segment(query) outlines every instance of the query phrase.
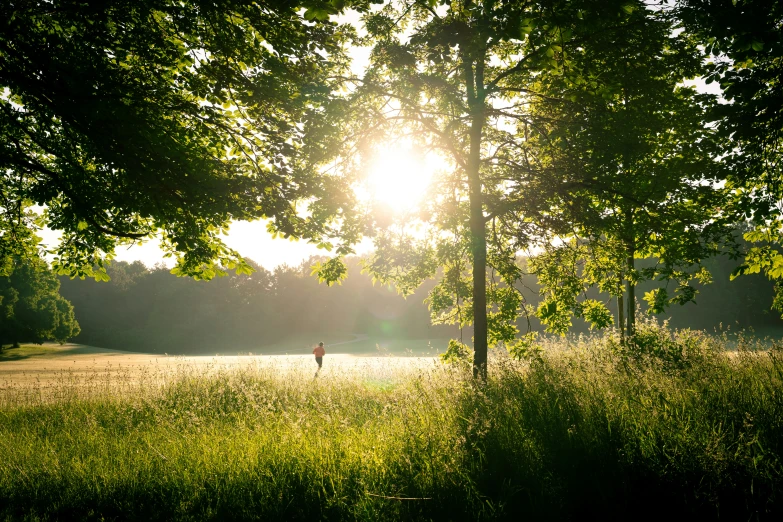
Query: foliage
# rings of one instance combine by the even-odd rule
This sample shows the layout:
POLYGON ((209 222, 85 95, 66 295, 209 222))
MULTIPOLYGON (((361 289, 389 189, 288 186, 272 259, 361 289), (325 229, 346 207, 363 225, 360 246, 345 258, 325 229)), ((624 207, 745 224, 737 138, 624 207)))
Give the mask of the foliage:
POLYGON ((672 281, 677 284, 673 298, 662 287, 648 294, 651 312, 660 313, 669 305, 690 303, 697 294, 690 279, 706 280, 702 260, 719 252, 719 245, 731 240, 733 229, 724 210, 729 196, 722 187, 728 173, 719 160, 722 151, 720 139, 707 123, 709 112, 715 105, 715 97, 682 85, 684 80, 704 73, 697 42, 685 33, 677 32, 667 15, 637 6, 630 15, 626 28, 607 31, 576 48, 568 48, 569 62, 560 75, 544 75, 537 83, 533 110, 539 114, 542 124, 531 131, 540 167, 559 179, 558 190, 542 195, 550 198, 549 233, 559 238, 544 245, 545 253, 530 266, 539 276, 547 302, 538 312, 551 331, 563 333, 570 327, 570 316, 587 317, 597 328, 611 324, 607 308, 600 303, 577 299, 593 284, 616 298, 626 294, 628 335, 632 334, 636 307, 634 287, 644 280, 672 281), (636 259, 656 259, 638 269, 636 259))
POLYGON ((80 328, 74 316, 74 309, 70 302, 59 294, 60 284, 56 276, 40 258, 16 257, 11 261, 12 267, 8 275, 0 277, 0 348, 3 344, 12 343, 17 346, 19 342, 24 341, 40 343, 47 340, 51 340, 63 343, 79 334, 80 328))
POLYGON ((540 332, 532 331, 526 333, 508 344, 506 346, 511 356, 516 359, 529 360, 533 360, 541 356, 542 350, 540 343, 538 341, 540 332))
POLYGON ((581 302, 576 298, 585 293, 586 288, 597 287, 604 296, 617 296, 619 289, 615 273, 624 261, 611 246, 609 241, 596 241, 589 245, 572 238, 569 243, 555 247, 551 246, 545 251, 529 260, 528 265, 530 272, 536 274, 540 292, 543 298, 536 311, 537 316, 550 332, 564 334, 572 327, 571 315, 587 319, 592 328, 605 328, 614 322, 605 304, 594 299, 584 298, 581 302))
POLYGON ((659 325, 654 319, 641 320, 629 342, 623 345, 615 345, 614 349, 623 357, 632 359, 636 365, 654 364, 662 370, 672 372, 687 370, 700 365, 709 366, 710 360, 720 356, 720 345, 711 342, 708 335, 702 331, 688 329, 674 332, 670 330, 666 321, 659 325))
POLYGON ((447 164, 431 187, 427 204, 413 217, 374 221, 377 252, 366 267, 380 281, 395 283, 404 294, 442 270, 443 274, 429 301, 435 321, 474 327, 475 373, 484 373, 488 346, 513 343, 518 333, 517 318, 533 313, 518 290, 523 272, 516 262, 518 252, 531 246, 546 226, 547 198, 528 196, 537 188, 553 188, 553 178, 539 168, 529 137, 541 121, 529 108, 539 78, 561 74, 571 61, 566 47, 578 48, 605 29, 621 31, 638 5, 624 1, 575 3, 555 1, 530 2, 464 1, 436 4, 424 1, 392 2, 364 16, 368 44, 373 46, 370 67, 350 96, 353 114, 348 155, 359 156, 351 165, 358 172, 377 144, 407 139, 425 154, 439 154, 447 164), (418 221, 425 223, 433 232, 423 238, 412 233, 418 221))
POLYGON ((473 357, 472 349, 468 346, 454 339, 450 339, 446 351, 440 355, 440 359, 443 363, 456 365, 467 369, 471 364, 473 357))
POLYGON ((168 254, 177 258, 177 273, 209 279, 231 264, 246 272, 244 260, 220 241, 230 221, 268 218, 274 232, 326 244, 339 230, 350 244, 352 222, 346 188, 339 180, 321 176, 319 170, 331 127, 324 120, 333 90, 326 78, 341 73, 347 65, 343 50, 352 33, 350 28, 321 22, 320 11, 342 9, 343 2, 310 1, 286 2, 136 0, 102 3, 30 1, 1 4, 0 12, 0 128, 0 266, 12 255, 35 252, 34 232, 44 224, 63 233, 54 267, 61 273, 100 278, 116 246, 158 236, 168 254))
POLYGON ((499 361, 484 387, 476 388, 464 372, 445 366, 392 365, 387 357, 379 367, 364 363, 312 379, 311 372, 266 362, 236 370, 215 369, 207 375, 182 363, 170 374, 154 369, 128 380, 96 372, 78 381, 65 379, 49 391, 3 388, 0 402, 0 518, 142 518, 150 520, 225 518, 272 520, 485 520, 682 519, 778 520, 783 512, 781 457, 783 453, 783 358, 780 351, 725 352, 725 340, 686 332, 655 331, 647 352, 634 360, 619 353, 613 334, 574 340, 543 339, 541 356, 529 362, 499 361), (670 366, 657 357, 660 336, 673 346, 689 346, 691 364, 670 366))
POLYGON ((347 267, 340 259, 330 259, 323 262, 317 262, 312 265, 310 275, 317 275, 319 282, 324 282, 330 286, 335 283, 341 284, 343 280, 347 277, 347 267))
POLYGON ((681 19, 685 30, 698 36, 705 44, 705 52, 710 61, 706 82, 719 84, 725 103, 715 107, 713 117, 721 134, 730 144, 724 161, 732 167, 728 185, 736 196, 733 207, 737 220, 750 221, 755 229, 748 232, 746 239, 760 244, 748 252, 742 265, 737 268, 735 275, 762 272, 778 282, 783 274, 779 268, 783 262, 780 246, 783 232, 780 227, 783 168, 783 68, 783 5, 775 0, 723 0, 708 2, 697 0, 680 0, 673 5, 674 14, 681 19))

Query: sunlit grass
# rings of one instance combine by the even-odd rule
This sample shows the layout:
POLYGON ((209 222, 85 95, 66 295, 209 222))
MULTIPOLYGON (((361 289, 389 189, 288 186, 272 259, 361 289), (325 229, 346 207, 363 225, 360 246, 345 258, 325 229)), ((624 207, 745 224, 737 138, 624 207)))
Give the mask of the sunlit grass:
POLYGON ((5 389, 0 414, 0 518, 265 519, 331 520, 438 519, 584 519, 592 515, 610 519, 672 515, 722 519, 777 518, 783 510, 781 455, 783 451, 783 352, 742 350, 731 356, 722 350, 722 340, 686 332, 672 336, 660 328, 647 326, 639 350, 621 350, 610 337, 548 342, 541 357, 524 363, 495 358, 487 385, 477 387, 462 369, 398 358, 360 359, 354 365, 327 367, 315 378, 312 361, 285 365, 258 362, 240 368, 181 364, 124 380, 97 372, 87 387, 84 374, 58 383, 59 394, 21 396, 21 389, 5 389))

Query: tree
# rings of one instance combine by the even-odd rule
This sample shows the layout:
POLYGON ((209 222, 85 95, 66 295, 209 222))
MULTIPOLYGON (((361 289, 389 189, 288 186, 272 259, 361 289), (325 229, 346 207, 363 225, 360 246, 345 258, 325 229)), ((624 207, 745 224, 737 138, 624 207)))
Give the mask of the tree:
POLYGON ((561 75, 543 76, 535 88, 541 93, 534 106, 545 122, 532 133, 541 166, 561 178, 559 191, 552 193, 550 229, 561 241, 545 243, 546 252, 531 262, 546 295, 537 312, 549 329, 563 334, 570 326, 570 315, 582 316, 598 328, 611 324, 613 318, 602 302, 577 297, 592 285, 617 298, 620 326, 629 337, 634 333, 636 305, 635 286, 644 279, 678 283, 672 297, 664 285, 645 294, 650 313, 661 313, 669 304, 692 302, 697 292, 689 280, 709 281, 709 276, 700 261, 719 252, 721 244, 730 242, 734 230, 726 216, 727 192, 723 187, 728 172, 721 161, 722 142, 707 122, 716 98, 682 85, 684 79, 700 76, 704 70, 696 43, 687 34, 677 33, 668 17, 660 12, 634 11, 625 31, 601 34, 571 54, 571 62, 561 75), (635 260, 652 258, 656 261, 638 268, 635 260))
POLYGON ((35 229, 43 225, 64 232, 55 267, 72 275, 106 277, 102 267, 117 245, 158 235, 167 251, 176 257, 180 274, 211 278, 221 265, 246 271, 250 268, 219 240, 231 220, 270 219, 273 232, 323 242, 332 236, 333 228, 348 227, 346 189, 337 180, 325 178, 303 154, 315 155, 322 126, 319 117, 333 90, 325 79, 345 69, 344 47, 351 30, 321 20, 338 9, 331 2, 318 0, 245 2, 238 0, 200 1, 147 0, 88 2, 22 0, 0 4, 0 218, 0 266, 13 256, 36 251, 35 229), (295 203, 307 199, 305 207, 297 209, 295 203), (33 204, 43 207, 43 213, 34 212, 33 204))
POLYGON ((29 341, 40 343, 46 340, 52 340, 62 343, 79 334, 80 328, 75 319, 73 306, 59 294, 60 284, 56 276, 41 259, 16 257, 13 261, 13 267, 9 276, 0 277, 0 343, 0 347, 6 343, 12 343, 14 347, 18 347, 20 341, 29 341))
POLYGON ((602 31, 621 31, 634 9, 641 9, 641 3, 627 2, 487 1, 432 2, 417 0, 390 4, 364 18, 369 40, 374 45, 370 67, 352 97, 356 113, 352 145, 364 158, 376 143, 402 134, 426 151, 439 151, 449 165, 437 180, 427 206, 418 216, 432 230, 426 238, 411 236, 400 221, 397 228, 384 227, 380 219, 375 221, 377 252, 367 267, 382 282, 393 282, 406 294, 442 268, 443 277, 428 299, 434 320, 474 326, 473 375, 486 377, 487 348, 503 342, 513 351, 524 350, 531 338, 518 336, 516 324, 520 312, 529 313, 517 286, 523 273, 516 262, 517 252, 530 246, 545 219, 542 203, 525 196, 535 186, 548 186, 547 172, 538 169, 528 138, 533 128, 539 124, 528 105, 538 95, 533 88, 540 75, 556 74, 568 64, 569 53, 602 31))
POLYGON ((748 220, 754 225, 744 238, 759 245, 748 249, 745 261, 733 275, 763 272, 779 284, 773 307, 783 312, 783 287, 779 283, 783 275, 783 253, 780 248, 783 232, 780 226, 783 210, 780 203, 783 198, 783 79, 783 4, 775 0, 679 0, 674 4, 673 13, 681 20, 685 29, 700 38, 711 61, 706 81, 719 83, 725 103, 715 108, 714 116, 721 134, 732 144, 725 159, 732 169, 727 185, 738 195, 734 207, 737 221, 748 220))

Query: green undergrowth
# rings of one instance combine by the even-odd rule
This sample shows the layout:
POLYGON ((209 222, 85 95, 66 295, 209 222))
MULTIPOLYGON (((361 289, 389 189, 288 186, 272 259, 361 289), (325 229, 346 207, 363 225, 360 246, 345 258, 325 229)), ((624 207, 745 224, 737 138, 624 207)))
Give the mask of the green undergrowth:
POLYGON ((140 385, 133 391, 15 405, 6 401, 0 410, 0 519, 267 520, 512 520, 657 519, 663 517, 734 520, 780 520, 783 510, 781 455, 783 451, 783 352, 778 350, 725 352, 722 340, 690 331, 671 333, 663 327, 642 324, 635 346, 620 348, 612 336, 548 342, 541 353, 528 361, 493 360, 487 385, 477 385, 458 367, 365 368, 346 375, 323 375, 259 367, 201 375, 182 370, 158 386, 140 385))

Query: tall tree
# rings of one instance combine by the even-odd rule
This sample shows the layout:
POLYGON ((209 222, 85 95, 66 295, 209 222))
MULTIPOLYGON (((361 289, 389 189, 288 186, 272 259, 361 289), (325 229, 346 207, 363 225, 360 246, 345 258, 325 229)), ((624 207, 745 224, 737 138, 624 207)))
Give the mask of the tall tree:
POLYGON ((353 128, 357 150, 367 153, 378 143, 403 134, 423 149, 440 153, 448 164, 439 177, 420 217, 430 227, 431 235, 424 239, 381 227, 377 234, 378 251, 367 268, 383 282, 395 282, 404 294, 410 291, 441 268, 445 274, 428 299, 435 319, 473 325, 474 376, 486 377, 487 347, 503 342, 513 350, 523 349, 529 339, 519 336, 515 324, 520 312, 527 311, 517 287, 522 273, 516 262, 517 251, 529 246, 542 221, 527 218, 544 215, 540 202, 525 197, 532 185, 548 186, 547 173, 539 169, 533 158, 528 137, 538 122, 528 106, 537 95, 533 87, 540 74, 556 74, 568 63, 569 53, 603 30, 620 30, 629 20, 630 7, 641 8, 641 3, 618 1, 587 2, 470 0, 435 2, 416 0, 391 3, 364 18, 369 41, 374 45, 369 69, 353 94, 360 128, 353 128))
POLYGON ((231 220, 271 219, 273 231, 321 242, 330 237, 332 226, 347 226, 345 187, 324 177, 302 157, 313 128, 320 129, 319 116, 332 91, 325 79, 345 69, 344 47, 351 30, 321 20, 337 10, 329 1, 152 0, 95 2, 21 0, 0 3, 0 239, 0 262, 6 263, 11 255, 35 250, 34 229, 44 224, 63 233, 56 266, 73 275, 91 274, 95 266, 101 267, 117 245, 158 235, 167 251, 176 256, 180 273, 211 278, 221 265, 249 270, 240 257, 221 242, 220 235, 231 220), (296 208, 297 202, 306 200, 311 211, 296 208), (44 207, 43 214, 32 212, 33 203, 44 207))
POLYGON ((39 343, 46 340, 52 340, 62 343, 79 334, 80 328, 75 319, 73 306, 59 294, 60 284, 56 276, 48 267, 44 261, 38 258, 18 257, 13 260, 13 266, 9 275, 0 277, 0 347, 6 343, 12 343, 14 347, 19 347, 19 342, 26 341, 39 343))
POLYGON ((673 3, 673 14, 681 20, 685 29, 700 39, 710 60, 707 83, 718 82, 725 102, 715 109, 714 118, 719 124, 719 131, 732 144, 725 159, 732 169, 728 184, 737 196, 735 207, 738 220, 748 220, 755 226, 744 238, 758 244, 748 250, 745 262, 734 274, 763 272, 778 283, 778 292, 774 302, 774 307, 783 313, 783 286, 779 284, 783 279, 783 230, 780 226, 783 210, 783 59, 783 4, 776 0, 679 0, 673 3))
POLYGON ((604 326, 612 317, 600 303, 576 298, 586 287, 595 285, 617 297, 621 326, 629 337, 634 333, 636 306, 635 286, 642 280, 676 281, 675 295, 670 296, 665 285, 645 294, 651 311, 659 314, 668 304, 692 302, 697 290, 688 282, 695 276, 705 282, 709 277, 699 263, 719 251, 720 244, 731 238, 734 231, 726 217, 727 192, 723 187, 728 172, 719 159, 723 151, 720 138, 709 124, 709 110, 716 105, 715 97, 682 85, 683 81, 703 74, 702 56, 692 38, 678 31, 665 13, 633 9, 628 27, 620 32, 609 32, 599 35, 571 54, 571 61, 562 74, 542 77, 535 88, 542 94, 533 105, 544 123, 532 133, 542 167, 561 179, 554 194, 551 229, 562 241, 546 243, 546 252, 531 263, 541 276, 542 290, 548 295, 539 308, 539 317, 553 330, 562 332, 570 326, 570 314, 582 315, 598 326, 604 326), (655 258, 639 269, 636 259, 655 258))

